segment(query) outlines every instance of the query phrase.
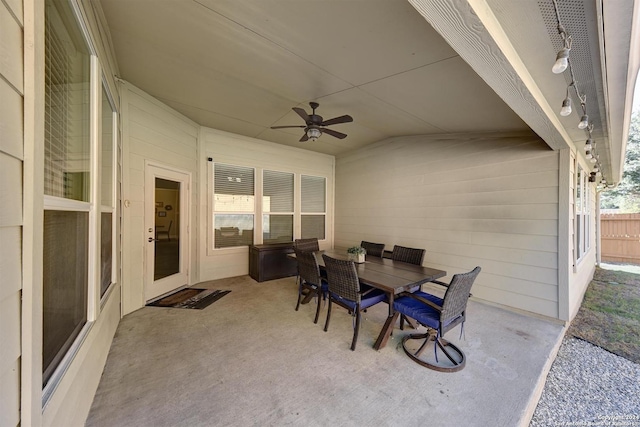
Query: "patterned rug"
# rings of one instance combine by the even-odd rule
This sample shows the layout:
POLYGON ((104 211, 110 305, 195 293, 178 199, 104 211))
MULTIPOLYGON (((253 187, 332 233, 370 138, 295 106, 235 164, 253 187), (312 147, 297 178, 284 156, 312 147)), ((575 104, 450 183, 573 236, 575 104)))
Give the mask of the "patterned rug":
POLYGON ((147 304, 147 306, 180 308, 195 309, 203 309, 232 291, 226 289, 225 291, 208 289, 187 288, 175 292, 160 299, 147 304))

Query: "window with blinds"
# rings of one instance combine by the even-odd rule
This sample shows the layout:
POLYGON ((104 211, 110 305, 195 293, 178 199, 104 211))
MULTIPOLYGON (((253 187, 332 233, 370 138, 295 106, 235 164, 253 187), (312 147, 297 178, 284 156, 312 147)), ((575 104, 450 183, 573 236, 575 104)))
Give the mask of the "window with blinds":
POLYGON ((325 240, 326 208, 326 178, 322 177, 302 175, 301 178, 301 238, 317 238, 320 240, 325 240))
POLYGON ((70 25, 64 24, 71 18, 75 22, 68 5, 61 1, 46 1, 45 39, 45 194, 52 196, 89 202, 89 180, 90 176, 89 101, 90 57, 81 33, 70 25))
POLYGON ((590 247, 589 233, 590 219, 590 196, 588 180, 588 175, 579 164, 576 166, 575 213, 575 240, 576 260, 580 260, 590 247))
POLYGON ((103 296, 113 281, 113 245, 114 191, 114 166, 115 158, 114 145, 115 147, 113 127, 114 123, 115 109, 112 105, 104 85, 102 91, 102 120, 101 151, 101 205, 100 209, 101 219, 101 273, 100 296, 103 296))
POLYGON ((255 188, 255 170, 251 168, 220 163, 214 163, 214 193, 213 197, 214 233, 214 242, 215 248, 223 248, 252 245, 254 240, 255 188))
POLYGON ((69 2, 62 0, 45 0, 45 116, 44 191, 47 196, 44 203, 43 264, 43 339, 42 358, 43 386, 48 385, 64 356, 71 348, 87 321, 88 271, 90 205, 97 202, 90 200, 90 113, 90 57, 86 43, 69 2))
POLYGON ((262 224, 263 232, 263 243, 289 242, 293 241, 294 196, 294 174, 290 173, 267 170, 263 170, 263 185, 262 202, 263 220, 262 224))

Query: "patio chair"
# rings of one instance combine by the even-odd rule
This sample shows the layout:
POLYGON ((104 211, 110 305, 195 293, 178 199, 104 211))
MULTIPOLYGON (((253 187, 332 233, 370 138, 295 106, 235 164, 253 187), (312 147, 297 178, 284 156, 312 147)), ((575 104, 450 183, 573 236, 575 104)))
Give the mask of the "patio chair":
POLYGON ((454 275, 449 285, 438 281, 434 282, 447 288, 443 298, 423 292, 408 293, 394 301, 393 307, 395 312, 417 320, 421 324, 429 329, 426 333, 418 334, 410 334, 404 337, 402 343, 405 353, 413 360, 419 364, 428 368, 444 372, 455 372, 464 368, 466 360, 464 353, 456 346, 444 339, 445 333, 460 324, 462 337, 464 323, 466 319, 466 308, 472 286, 481 269, 477 267, 470 272, 454 275), (435 364, 422 356, 428 342, 434 341, 435 364), (415 351, 408 348, 406 343, 411 340, 424 340, 415 351), (441 364, 438 359, 438 348, 444 353, 449 361, 449 364, 441 364))
POLYGON ((329 302, 324 330, 326 332, 328 329, 331 314, 332 302, 333 302, 347 309, 355 318, 354 333, 351 346, 351 351, 355 350, 360 326, 361 316, 361 311, 385 300, 387 295, 380 289, 370 288, 361 292, 360 284, 356 268, 353 261, 349 261, 336 259, 323 254, 323 256, 328 278, 329 302))
POLYGON ((305 251, 319 251, 319 244, 317 238, 309 238, 305 239, 294 239, 294 249, 305 251))
POLYGON ((412 248, 396 245, 394 245, 392 255, 392 260, 404 262, 417 265, 422 265, 425 253, 425 249, 420 249, 412 248))
MULTIPOLYGON (((421 266, 424 259, 425 250, 423 249, 412 248, 396 245, 394 245, 391 260, 399 261, 421 266)), ((403 315, 400 317, 400 329, 403 330, 405 321, 415 328, 417 327, 410 319, 403 315)), ((412 292, 421 291, 421 286, 416 286, 409 291, 412 292)))
POLYGON ((299 250, 295 249, 296 257, 298 265, 299 279, 299 284, 297 304, 295 310, 298 311, 303 295, 310 297, 313 293, 317 298, 317 305, 314 323, 318 322, 319 315, 321 304, 321 299, 326 296, 328 292, 328 288, 326 280, 321 277, 319 267, 317 261, 313 252, 299 250), (307 294, 303 294, 303 290, 307 290, 307 294))
POLYGON ((384 253, 385 244, 383 243, 374 243, 365 241, 361 241, 361 242, 360 246, 364 248, 366 250, 366 254, 371 256, 378 257, 382 258, 384 253))

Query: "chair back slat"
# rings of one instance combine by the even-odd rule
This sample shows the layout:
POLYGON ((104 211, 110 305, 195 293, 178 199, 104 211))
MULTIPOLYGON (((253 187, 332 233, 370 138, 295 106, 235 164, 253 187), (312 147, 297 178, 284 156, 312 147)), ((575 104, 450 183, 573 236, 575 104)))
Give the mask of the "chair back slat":
POLYGON ((318 263, 313 252, 305 251, 294 249, 298 266, 298 272, 301 278, 307 283, 319 286, 321 285, 321 277, 318 263))
POLYGON ((355 265, 353 261, 349 261, 336 259, 323 254, 327 275, 329 291, 343 298, 359 303, 361 299, 358 274, 355 265))
POLYGON ((421 266, 424 258, 425 250, 394 245, 392 255, 392 259, 398 261, 409 263, 421 266))
POLYGON ((317 238, 309 238, 305 239, 296 239, 294 242, 294 248, 303 251, 319 251, 319 244, 317 238))
POLYGON ((378 257, 382 258, 383 256, 385 245, 384 243, 374 243, 365 241, 361 241, 361 242, 360 246, 364 248, 366 251, 367 255, 378 257))
POLYGON ((446 324, 452 319, 460 316, 465 312, 471 288, 476 278, 482 269, 478 266, 468 273, 455 274, 452 279, 445 293, 441 314, 441 323, 446 324))

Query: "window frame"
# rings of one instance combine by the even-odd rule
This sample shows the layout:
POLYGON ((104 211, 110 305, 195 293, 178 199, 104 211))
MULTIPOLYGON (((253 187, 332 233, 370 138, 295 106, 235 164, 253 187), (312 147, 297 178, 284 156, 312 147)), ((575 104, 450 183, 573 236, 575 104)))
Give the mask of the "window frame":
MULTIPOLYGON (((69 16, 65 16, 65 21, 76 28, 65 27, 64 31, 72 29, 83 43, 89 60, 87 86, 88 101, 87 135, 82 137, 88 139, 88 170, 89 178, 88 201, 82 201, 41 193, 43 198, 42 212, 57 211, 88 212, 87 261, 87 279, 85 283, 86 307, 84 315, 86 319, 75 337, 69 336, 70 343, 52 370, 46 384, 42 384, 41 406, 45 407, 70 367, 99 316, 107 299, 111 295, 117 281, 118 255, 118 235, 120 195, 118 191, 120 184, 119 162, 121 154, 119 119, 118 109, 111 87, 108 83, 91 37, 84 22, 78 4, 74 2, 64 2, 69 7, 69 16), (102 164, 101 160, 102 142, 102 111, 103 91, 107 98, 112 110, 112 134, 111 201, 110 206, 102 205, 102 164), (111 212, 112 259, 111 282, 101 298, 101 283, 100 279, 101 267, 101 212, 111 212)), ((54 2, 45 4, 45 14, 50 13, 46 9, 50 7, 57 8, 54 2)), ((40 372, 45 373, 41 362, 40 372)), ((44 312, 44 306, 39 308, 44 312)), ((45 348, 40 348, 41 354, 45 348)), ((44 57, 45 64, 48 59, 44 57)))
POLYGON ((302 207, 302 176, 320 178, 324 180, 324 212, 305 212, 304 215, 322 215, 324 219, 324 237, 317 240, 321 242, 329 239, 330 234, 327 222, 329 215, 330 200, 329 187, 331 176, 320 173, 311 174, 281 167, 274 167, 268 164, 250 163, 238 161, 237 157, 230 158, 226 156, 208 155, 206 164, 207 184, 206 188, 207 206, 207 224, 208 228, 206 250, 208 256, 212 256, 224 251, 224 253, 240 253, 248 251, 249 245, 220 248, 215 248, 214 194, 215 190, 214 175, 214 163, 220 163, 229 165, 253 168, 255 172, 255 179, 254 183, 255 189, 254 232, 253 245, 264 244, 262 222, 264 214, 281 214, 286 215, 290 213, 273 213, 264 211, 263 204, 264 184, 263 186, 264 171, 278 172, 292 174, 294 179, 294 187, 293 236, 294 240, 301 237, 302 207))
MULTIPOLYGON (((261 184, 261 192, 260 196, 261 204, 261 242, 264 243, 264 238, 265 234, 264 227, 264 219, 266 215, 273 216, 284 216, 291 217, 291 230, 292 242, 295 237, 296 221, 295 209, 296 193, 296 189, 297 187, 295 182, 296 174, 292 172, 284 171, 273 168, 261 168, 261 173, 262 177, 261 184), (291 203, 292 211, 268 211, 264 209, 265 186, 265 172, 277 173, 291 175, 292 195, 291 203)), ((285 243, 283 242, 272 242, 275 243, 285 243)))
POLYGON ((576 265, 580 263, 590 251, 591 247, 591 239, 590 235, 591 227, 590 223, 591 219, 591 197, 587 170, 576 160, 574 203, 575 208, 574 219, 574 247, 575 259, 576 265))
POLYGON ((313 175, 301 173, 300 176, 300 189, 299 193, 300 199, 300 227, 299 238, 308 238, 317 237, 318 241, 322 241, 327 240, 327 213, 328 201, 327 197, 328 193, 328 180, 326 176, 317 175, 313 175), (313 211, 305 212, 302 206, 303 202, 302 198, 303 194, 303 186, 302 182, 304 176, 312 178, 320 178, 324 180, 324 209, 322 212, 318 211, 313 211), (324 228, 324 236, 321 238, 317 236, 304 236, 302 233, 302 220, 303 216, 323 216, 324 220, 323 222, 324 228))
POLYGON ((261 212, 261 191, 258 195, 258 190, 260 187, 258 177, 259 176, 257 167, 236 162, 218 161, 211 160, 210 162, 210 176, 208 183, 210 198, 209 210, 208 215, 210 219, 210 231, 208 234, 211 242, 209 246, 210 250, 216 251, 225 250, 236 250, 246 248, 257 243, 258 216, 259 209, 261 212), (217 164, 245 168, 253 170, 253 211, 215 211, 215 165, 217 164), (216 248, 215 225, 215 220, 216 214, 225 215, 253 215, 253 234, 252 243, 248 245, 239 245, 216 248))

